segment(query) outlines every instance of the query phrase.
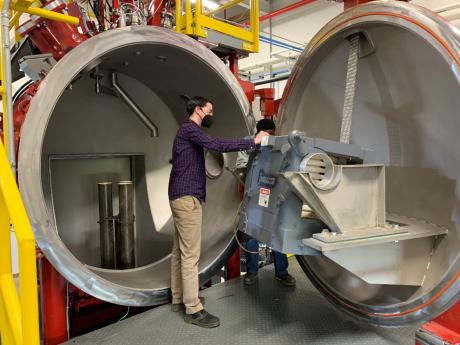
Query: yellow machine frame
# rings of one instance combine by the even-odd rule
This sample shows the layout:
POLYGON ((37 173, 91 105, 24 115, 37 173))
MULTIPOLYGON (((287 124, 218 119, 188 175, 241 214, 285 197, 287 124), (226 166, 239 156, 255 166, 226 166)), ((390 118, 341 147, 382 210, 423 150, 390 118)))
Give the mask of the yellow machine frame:
POLYGON ((202 0, 196 0, 194 8, 192 8, 191 0, 185 0, 185 12, 182 16, 182 0, 176 0, 176 31, 184 33, 191 36, 206 38, 207 34, 206 28, 225 34, 244 41, 243 45, 243 49, 248 52, 258 52, 259 48, 259 0, 250 0, 250 23, 248 29, 224 22, 220 20, 210 17, 212 15, 237 4, 243 0, 232 0, 213 11, 203 13, 202 4, 202 0))

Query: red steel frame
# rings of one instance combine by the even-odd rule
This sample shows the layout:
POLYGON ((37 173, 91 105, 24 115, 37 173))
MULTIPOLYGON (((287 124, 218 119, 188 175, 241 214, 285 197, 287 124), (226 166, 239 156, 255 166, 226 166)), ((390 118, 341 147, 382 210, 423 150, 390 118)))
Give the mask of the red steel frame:
MULTIPOLYGON (((443 341, 445 345, 450 344, 460 344, 460 301, 444 313, 431 321, 426 323, 419 328, 424 332, 428 333, 443 341)), ((421 344, 417 342, 415 343, 421 345, 421 344)))

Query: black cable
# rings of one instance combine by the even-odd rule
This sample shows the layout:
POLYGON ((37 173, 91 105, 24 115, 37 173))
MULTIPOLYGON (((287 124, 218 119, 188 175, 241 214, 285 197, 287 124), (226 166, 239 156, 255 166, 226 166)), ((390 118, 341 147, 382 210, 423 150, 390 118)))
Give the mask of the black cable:
POLYGON ((100 28, 103 29, 104 29, 104 27, 101 23, 99 19, 99 12, 95 10, 95 9, 92 4, 91 0, 88 0, 88 3, 95 16, 100 28))
POLYGON ((289 75, 290 74, 286 75, 270 79, 263 80, 261 81, 253 82, 253 83, 255 86, 262 85, 274 82, 281 81, 289 79, 289 75))
POLYGON ((14 104, 17 99, 22 96, 22 95, 27 88, 34 82, 33 80, 29 80, 18 89, 14 94, 12 98, 12 103, 14 104))

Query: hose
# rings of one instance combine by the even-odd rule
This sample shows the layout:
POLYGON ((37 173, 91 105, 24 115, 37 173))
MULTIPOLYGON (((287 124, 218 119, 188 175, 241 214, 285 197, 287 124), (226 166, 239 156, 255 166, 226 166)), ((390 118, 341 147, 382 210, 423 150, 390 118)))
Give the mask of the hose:
POLYGON ((238 236, 238 228, 237 228, 239 217, 240 212, 243 201, 243 199, 240 203, 236 213, 235 216, 233 227, 233 232, 234 230, 233 236, 236 241, 238 245, 243 251, 248 253, 251 254, 259 254, 259 252, 251 251, 245 248, 243 244, 239 241, 238 236))

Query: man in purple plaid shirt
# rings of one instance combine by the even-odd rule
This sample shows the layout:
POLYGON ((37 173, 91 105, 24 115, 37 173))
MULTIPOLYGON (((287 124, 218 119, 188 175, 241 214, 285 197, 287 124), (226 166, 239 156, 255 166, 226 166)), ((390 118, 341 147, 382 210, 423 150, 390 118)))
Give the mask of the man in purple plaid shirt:
POLYGON ((204 148, 219 152, 230 152, 253 149, 267 133, 261 132, 253 139, 223 139, 212 137, 203 131, 201 127, 210 127, 213 122, 213 102, 197 95, 187 102, 187 112, 190 118, 184 122, 178 130, 173 144, 172 167, 169 184, 169 199, 175 226, 172 254, 171 273, 172 311, 179 311, 185 309, 185 321, 206 328, 216 327, 220 325, 220 319, 206 312, 198 295, 199 288, 198 273, 198 262, 200 255, 202 216, 202 210, 201 203, 205 202, 206 192, 206 184, 204 148))

